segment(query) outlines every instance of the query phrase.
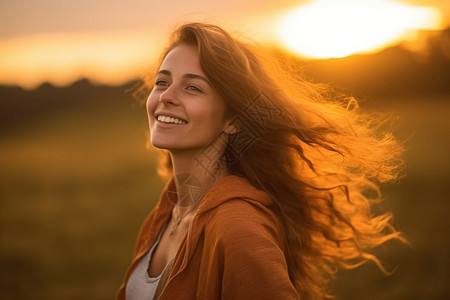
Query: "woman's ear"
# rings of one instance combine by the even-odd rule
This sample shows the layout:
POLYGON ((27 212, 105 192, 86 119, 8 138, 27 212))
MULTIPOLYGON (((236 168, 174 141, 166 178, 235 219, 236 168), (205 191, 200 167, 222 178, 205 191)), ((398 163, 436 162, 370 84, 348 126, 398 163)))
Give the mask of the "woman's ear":
POLYGON ((224 132, 227 134, 237 134, 239 132, 239 128, 236 126, 235 122, 231 121, 228 121, 226 127, 225 125, 224 132))

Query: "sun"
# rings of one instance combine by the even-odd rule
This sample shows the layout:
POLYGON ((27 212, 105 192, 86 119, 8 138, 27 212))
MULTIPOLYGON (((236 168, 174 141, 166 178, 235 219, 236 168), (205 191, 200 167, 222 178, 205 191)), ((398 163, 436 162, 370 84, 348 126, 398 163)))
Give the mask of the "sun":
POLYGON ((418 29, 439 29, 443 24, 438 10, 431 7, 414 7, 392 1, 382 0, 318 0, 291 11, 282 18, 279 28, 279 35, 286 48, 304 57, 321 59, 343 57, 358 53, 371 52, 398 42, 418 29))

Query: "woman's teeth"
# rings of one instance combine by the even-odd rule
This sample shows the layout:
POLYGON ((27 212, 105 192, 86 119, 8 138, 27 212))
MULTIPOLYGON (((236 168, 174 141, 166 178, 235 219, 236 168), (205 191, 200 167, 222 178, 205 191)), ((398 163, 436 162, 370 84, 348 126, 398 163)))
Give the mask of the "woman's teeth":
POLYGON ((160 115, 160 116, 157 117, 157 120, 161 122, 168 123, 178 124, 182 125, 187 124, 187 122, 176 118, 165 116, 160 115))

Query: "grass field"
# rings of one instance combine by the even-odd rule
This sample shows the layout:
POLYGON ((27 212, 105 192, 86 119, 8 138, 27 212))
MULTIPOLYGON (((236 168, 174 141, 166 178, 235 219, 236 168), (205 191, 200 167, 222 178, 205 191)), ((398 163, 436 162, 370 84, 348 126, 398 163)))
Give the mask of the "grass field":
MULTIPOLYGON (((4 123, 0 144, 0 299, 113 299, 130 260, 138 228, 148 212, 155 204, 163 184, 155 173, 155 152, 146 149, 147 133, 145 108, 133 100, 130 95, 116 92, 114 99, 95 102, 96 97, 111 97, 111 94, 80 93, 71 97, 75 99, 91 97, 82 105, 54 110, 37 106, 12 107, 3 105, 1 109, 23 114, 4 123)), ((339 273, 333 288, 339 299, 450 299, 450 132, 450 97, 442 96, 429 99, 395 99, 384 101, 383 110, 395 111, 399 115, 397 133, 402 138, 408 138, 407 170, 406 177, 398 184, 384 187, 386 199, 382 206, 394 212, 394 223, 411 241, 411 246, 392 243, 378 250, 378 254, 389 269, 395 270, 392 276, 385 276, 372 264, 350 271, 339 273)))

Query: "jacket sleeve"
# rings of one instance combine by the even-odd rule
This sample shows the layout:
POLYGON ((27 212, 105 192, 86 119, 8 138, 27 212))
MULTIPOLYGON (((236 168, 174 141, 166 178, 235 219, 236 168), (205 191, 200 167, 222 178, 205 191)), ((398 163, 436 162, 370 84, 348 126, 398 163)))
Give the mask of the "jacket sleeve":
POLYGON ((267 208, 256 206, 248 202, 237 199, 223 204, 211 222, 214 233, 215 242, 220 251, 215 252, 220 256, 215 259, 221 260, 219 264, 223 267, 222 274, 222 280, 221 299, 300 299, 297 292, 289 278, 288 269, 284 253, 282 249, 281 240, 276 218, 267 208))

